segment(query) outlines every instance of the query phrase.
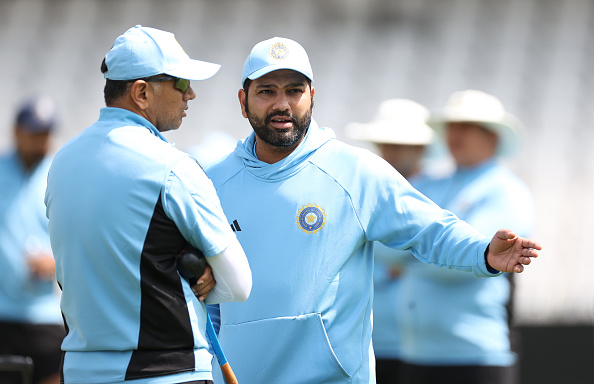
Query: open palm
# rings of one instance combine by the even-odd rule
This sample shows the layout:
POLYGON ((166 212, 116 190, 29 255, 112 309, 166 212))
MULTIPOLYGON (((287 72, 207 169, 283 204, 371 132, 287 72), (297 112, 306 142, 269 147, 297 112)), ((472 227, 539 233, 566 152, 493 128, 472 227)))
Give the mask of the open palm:
POLYGON ((493 238, 489 246, 489 251, 487 255, 487 262, 493 268, 503 272, 508 272, 521 273, 524 269, 524 265, 530 264, 532 258, 538 257, 539 252, 542 248, 540 244, 533 240, 521 237, 509 230, 502 229, 497 232, 493 238))

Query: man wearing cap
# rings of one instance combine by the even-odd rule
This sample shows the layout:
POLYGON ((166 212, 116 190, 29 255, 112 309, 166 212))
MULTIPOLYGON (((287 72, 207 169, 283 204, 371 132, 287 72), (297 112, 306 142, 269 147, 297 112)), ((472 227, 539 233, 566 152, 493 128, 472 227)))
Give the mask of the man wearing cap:
MULTIPOLYGON (((59 308, 59 295, 54 275, 54 260, 51 250, 45 208, 43 202, 48 171, 51 161, 50 149, 52 132, 56 125, 56 110, 54 102, 49 97, 34 97, 24 102, 19 108, 14 126, 15 149, 0 157, 0 269, 2 276, 0 283, 0 355, 27 356, 32 358, 34 365, 33 379, 35 383, 59 383, 58 368, 61 356, 60 345, 65 333, 59 308)), ((0 383, 20 383, 19 373, 0 370, 0 383)))
MULTIPOLYGON (((490 279, 476 279, 467 274, 423 264, 414 260, 407 265, 401 277, 399 304, 399 322, 402 338, 402 358, 405 363, 405 383, 483 383, 512 384, 518 381, 517 375, 513 367, 517 360, 510 341, 511 310, 513 293, 512 274, 506 274, 490 279)), ((466 90, 453 93, 444 110, 431 116, 429 123, 445 140, 456 166, 455 172, 448 177, 437 179, 424 178, 416 187, 441 207, 449 210, 484 234, 490 234, 498 228, 512 228, 524 237, 530 234, 534 217, 532 197, 526 185, 500 163, 499 159, 509 156, 517 149, 522 128, 518 118, 506 112, 500 101, 492 95, 476 90, 466 90)))
POLYGON ((49 172, 46 201, 52 247, 56 258, 56 276, 62 290, 61 308, 68 332, 61 348, 65 351, 60 370, 65 383, 210 383, 212 379, 210 353, 205 331, 206 321, 205 297, 207 302, 244 301, 251 290, 251 273, 244 252, 227 223, 214 188, 196 161, 167 142, 161 132, 179 128, 186 113, 188 102, 196 97, 189 80, 206 80, 218 71, 219 65, 190 59, 171 33, 137 25, 118 37, 101 65, 106 81, 104 94, 107 107, 101 109, 98 120, 58 151, 49 172), (188 243, 204 253, 210 266, 192 287, 179 274, 176 267, 176 257, 188 243))
MULTIPOLYGON (((383 158, 414 186, 417 179, 422 177, 423 162, 427 146, 431 143, 434 135, 433 130, 425 123, 429 116, 429 110, 413 100, 398 98, 381 101, 375 120, 368 123, 350 123, 345 128, 347 136, 351 139, 374 144, 383 158)), ((376 241, 374 255, 375 260, 374 267, 373 330, 372 341, 376 359, 376 384, 398 384, 402 363, 400 359, 400 331, 397 326, 398 316, 396 305, 400 282, 399 277, 402 267, 414 257, 409 251, 395 250, 376 241)))
POLYGON ((226 214, 249 258, 254 284, 250 298, 243 304, 227 303, 221 304, 221 342, 229 361, 241 383, 375 383, 371 334, 373 246, 375 240, 396 249, 409 249, 424 261, 472 272, 477 276, 496 276, 499 270, 521 272, 540 248, 536 242, 515 236, 511 231, 499 231, 492 241, 421 195, 389 164, 369 151, 352 147, 338 141, 331 129, 319 127, 311 117, 315 92, 312 86, 313 74, 306 52, 301 45, 290 39, 277 37, 257 43, 245 61, 239 98, 242 115, 249 120, 254 132, 236 147, 234 152, 206 171, 212 179, 226 214))

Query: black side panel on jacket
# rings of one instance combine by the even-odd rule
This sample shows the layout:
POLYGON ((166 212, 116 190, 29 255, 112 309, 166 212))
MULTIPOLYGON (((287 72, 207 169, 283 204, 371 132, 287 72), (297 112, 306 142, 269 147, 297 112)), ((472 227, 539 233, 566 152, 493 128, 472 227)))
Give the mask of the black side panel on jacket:
POLYGON ((148 230, 141 256, 140 270, 141 276, 141 318, 138 348, 132 355, 126 374, 126 380, 143 378, 195 370, 195 362, 193 350, 194 342, 188 310, 183 293, 181 281, 176 268, 176 256, 187 243, 173 221, 166 216, 159 196, 148 230))

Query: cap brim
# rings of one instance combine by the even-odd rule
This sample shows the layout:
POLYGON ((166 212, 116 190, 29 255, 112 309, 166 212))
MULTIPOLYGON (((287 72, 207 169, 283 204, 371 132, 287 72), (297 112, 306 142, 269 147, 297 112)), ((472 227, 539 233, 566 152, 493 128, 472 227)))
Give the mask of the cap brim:
POLYGON ((313 83, 313 76, 305 72, 297 70, 291 66, 273 65, 269 65, 262 68, 252 73, 246 77, 247 79, 254 80, 259 78, 271 72, 278 70, 286 69, 295 71, 302 74, 308 78, 313 83))
POLYGON ((427 126, 423 124, 405 123, 407 129, 396 129, 394 124, 379 122, 374 122, 370 123, 350 123, 345 127, 345 131, 348 137, 355 140, 370 142, 380 144, 421 145, 427 145, 431 143, 433 139, 433 131, 427 126))
POLYGON ((515 154, 521 145, 523 137, 523 126, 516 117, 510 114, 506 114, 506 117, 500 122, 486 120, 457 118, 448 116, 441 116, 431 119, 426 123, 430 126, 444 139, 447 124, 451 122, 463 122, 474 123, 483 126, 484 128, 497 134, 499 138, 499 143, 496 150, 496 157, 509 157, 515 154))
POLYGON ((197 60, 191 59, 186 61, 183 65, 171 70, 164 71, 165 74, 176 77, 190 80, 194 80, 198 81, 207 79, 215 75, 220 69, 221 65, 213 63, 197 60))

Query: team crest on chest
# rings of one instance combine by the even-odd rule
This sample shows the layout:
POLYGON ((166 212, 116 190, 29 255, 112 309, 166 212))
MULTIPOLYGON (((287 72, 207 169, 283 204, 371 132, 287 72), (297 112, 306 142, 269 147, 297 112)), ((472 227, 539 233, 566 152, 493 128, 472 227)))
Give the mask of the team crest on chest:
POLYGON ((327 220, 324 210, 320 207, 314 204, 309 204, 302 207, 298 212, 297 219, 297 223, 302 231, 310 234, 319 232, 325 225, 327 220))

